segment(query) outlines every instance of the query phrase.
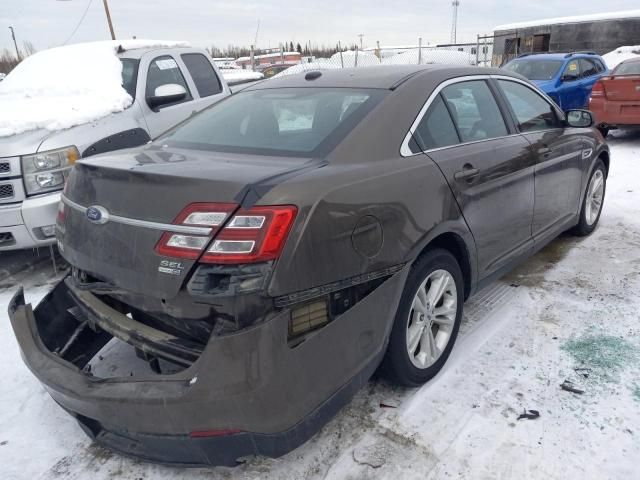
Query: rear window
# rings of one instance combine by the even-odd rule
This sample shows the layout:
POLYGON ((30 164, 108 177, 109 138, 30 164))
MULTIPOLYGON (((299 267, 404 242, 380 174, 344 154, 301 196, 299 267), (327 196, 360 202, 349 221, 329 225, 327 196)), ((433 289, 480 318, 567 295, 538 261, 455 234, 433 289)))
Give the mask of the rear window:
POLYGON ((127 92, 135 100, 138 69, 139 64, 138 60, 132 59, 121 58, 122 68, 122 86, 127 92))
POLYGON ((335 146, 383 97, 385 90, 334 88, 285 88, 244 91, 233 95, 209 108, 167 135, 161 141, 180 147, 230 152, 285 155, 314 156, 321 155, 335 146))
POLYGON ((505 65, 505 69, 522 75, 530 80, 551 80, 557 75, 563 63, 561 60, 515 60, 505 65))
POLYGON ((206 97, 222 92, 222 86, 209 60, 204 55, 196 53, 182 54, 181 57, 187 68, 197 88, 200 97, 206 97))
POLYGON ((617 66, 613 72, 614 75, 640 75, 640 61, 630 62, 622 63, 617 66))

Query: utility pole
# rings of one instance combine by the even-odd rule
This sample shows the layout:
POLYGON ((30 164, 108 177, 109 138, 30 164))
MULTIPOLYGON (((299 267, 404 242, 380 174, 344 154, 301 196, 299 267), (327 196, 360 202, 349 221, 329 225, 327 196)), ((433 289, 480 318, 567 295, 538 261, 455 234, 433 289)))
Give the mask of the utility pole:
POLYGON ((116 40, 116 39, 112 22, 108 5, 107 0, 103 0, 104 7, 109 27, 112 40, 116 40))
POLYGON ((452 23, 451 36, 451 44, 455 44, 457 40, 457 22, 458 8, 460 4, 460 0, 454 0, 452 1, 453 13, 452 23))
POLYGON ((360 50, 363 50, 363 38, 364 34, 363 33, 359 33, 361 34, 358 34, 358 36, 360 40, 360 50))
POLYGON ((21 59, 20 53, 18 48, 15 36, 14 30, 12 26, 8 26, 11 31, 11 33, 15 48, 18 61, 22 60, 21 59))

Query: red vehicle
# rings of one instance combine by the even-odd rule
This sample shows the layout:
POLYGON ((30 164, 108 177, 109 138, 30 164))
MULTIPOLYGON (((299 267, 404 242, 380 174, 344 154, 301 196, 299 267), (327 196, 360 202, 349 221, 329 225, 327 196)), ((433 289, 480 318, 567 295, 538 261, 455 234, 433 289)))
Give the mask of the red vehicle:
POLYGON ((598 127, 605 137, 610 129, 626 126, 640 126, 640 55, 638 58, 630 59, 621 63, 607 76, 602 77, 594 86, 591 93, 589 108, 595 116, 598 127))

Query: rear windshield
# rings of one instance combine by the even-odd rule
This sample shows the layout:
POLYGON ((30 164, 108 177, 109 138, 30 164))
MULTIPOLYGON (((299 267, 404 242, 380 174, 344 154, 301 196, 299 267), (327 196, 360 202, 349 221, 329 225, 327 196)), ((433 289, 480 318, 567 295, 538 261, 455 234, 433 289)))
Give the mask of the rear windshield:
POLYGON ((121 58, 122 68, 122 86, 127 92, 131 97, 135 99, 138 67, 139 61, 134 59, 121 58))
POLYGON ((640 61, 636 61, 630 62, 619 64, 615 69, 613 73, 615 75, 640 75, 640 61))
POLYGON ((338 88, 283 88, 239 92, 214 105, 162 138, 162 142, 179 147, 229 152, 305 156, 320 156, 332 149, 383 97, 385 90, 338 88))
POLYGON ((508 63, 504 68, 510 71, 515 72, 525 77, 530 80, 550 80, 556 76, 564 62, 560 60, 515 60, 508 63))

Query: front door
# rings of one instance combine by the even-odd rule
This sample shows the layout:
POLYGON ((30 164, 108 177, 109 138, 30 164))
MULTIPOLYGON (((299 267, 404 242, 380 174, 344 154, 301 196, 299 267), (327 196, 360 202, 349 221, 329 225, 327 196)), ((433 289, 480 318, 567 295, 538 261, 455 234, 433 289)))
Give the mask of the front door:
POLYGON ((188 117, 194 111, 194 94, 185 80, 185 76, 176 60, 172 55, 164 54, 150 61, 147 73, 145 95, 148 99, 155 94, 157 88, 171 84, 179 85, 185 89, 186 95, 183 99, 153 109, 146 103, 146 99, 142 99, 145 116, 151 138, 155 139, 159 135, 188 117))
POLYGON ((572 109, 581 107, 582 97, 580 82, 580 68, 578 59, 570 61, 566 66, 561 77, 561 82, 558 88, 557 93, 560 100, 561 107, 565 111, 572 109))
POLYGON ((582 179, 582 154, 583 140, 579 129, 565 128, 564 121, 554 107, 534 89, 519 82, 500 79, 497 83, 511 109, 519 130, 529 143, 532 156, 536 159, 535 174, 535 203, 532 227, 533 239, 543 241, 547 238, 555 235, 574 219, 579 207, 582 179))
POLYGON ((414 134, 422 149, 440 168, 447 180, 476 242, 479 278, 484 278, 532 248, 531 229, 534 195, 534 160, 528 151, 529 143, 520 136, 511 134, 486 79, 456 81, 445 87, 434 99, 414 134))

